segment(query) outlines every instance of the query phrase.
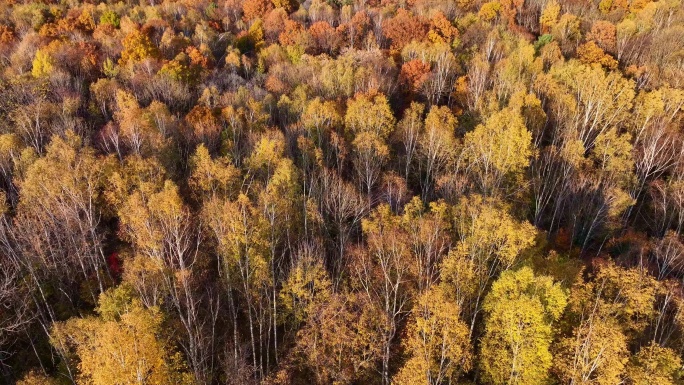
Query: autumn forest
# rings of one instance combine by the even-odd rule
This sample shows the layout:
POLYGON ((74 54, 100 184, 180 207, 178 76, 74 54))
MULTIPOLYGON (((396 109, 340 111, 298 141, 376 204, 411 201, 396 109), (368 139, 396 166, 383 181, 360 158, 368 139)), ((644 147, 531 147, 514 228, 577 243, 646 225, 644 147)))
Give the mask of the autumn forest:
POLYGON ((459 385, 684 385, 684 4, 679 0, 105 0, 0 0, 0 383, 11 385, 459 385))

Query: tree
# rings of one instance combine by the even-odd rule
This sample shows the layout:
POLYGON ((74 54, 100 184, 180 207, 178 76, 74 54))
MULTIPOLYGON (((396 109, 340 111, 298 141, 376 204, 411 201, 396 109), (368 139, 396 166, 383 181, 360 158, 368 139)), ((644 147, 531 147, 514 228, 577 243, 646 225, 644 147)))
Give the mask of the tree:
POLYGON ((207 148, 201 143, 196 149, 190 160, 191 172, 188 183, 194 194, 196 199, 203 201, 209 200, 211 197, 218 196, 224 197, 231 196, 236 189, 236 185, 239 172, 228 157, 219 157, 213 160, 207 148))
POLYGON ((606 263, 598 266, 590 282, 586 282, 580 277, 573 286, 569 300, 568 315, 575 326, 569 336, 562 338, 556 346, 554 369, 562 381, 586 384, 613 384, 622 380, 628 360, 628 344, 640 336, 656 314, 655 303, 657 287, 656 281, 638 268, 626 269, 620 268, 611 263, 606 263))
POLYGON ((626 370, 627 374, 627 379, 626 383, 632 385, 644 385, 656 383, 666 385, 674 385, 681 374, 681 358, 671 349, 662 347, 653 342, 650 345, 642 347, 636 355, 632 356, 626 370))
POLYGON ((604 385, 620 383, 628 357, 627 343, 626 338, 614 320, 596 317, 585 320, 576 328, 572 336, 561 339, 555 347, 554 370, 562 382, 587 385, 604 385))
POLYGON ((316 146, 322 150, 324 155, 324 164, 331 167, 336 161, 331 145, 330 140, 331 131, 338 128, 342 123, 342 118, 338 112, 336 103, 332 101, 321 101, 320 98, 315 98, 307 104, 301 116, 301 122, 307 131, 309 138, 311 138, 316 146))
POLYGON ((158 48, 153 43, 148 35, 139 30, 136 29, 127 34, 122 43, 124 48, 121 54, 121 58, 119 60, 119 64, 123 66, 129 63, 135 63, 150 58, 158 58, 160 55, 158 48))
POLYGON ((488 384, 544 384, 549 382, 549 371, 553 362, 550 350, 554 335, 553 323, 559 320, 567 303, 567 297, 559 285, 548 276, 535 276, 533 271, 526 266, 517 271, 509 271, 502 273, 498 280, 493 283, 491 290, 485 299, 483 306, 485 314, 485 332, 481 341, 480 364, 483 378, 488 384))
POLYGON ((590 41, 578 47, 577 50, 578 57, 581 62, 587 64, 598 64, 608 69, 617 69, 618 61, 608 54, 594 42, 590 41))
POLYGON ((15 134, 4 134, 0 136, 0 177, 2 189, 5 191, 4 195, 4 199, 9 199, 9 203, 16 204, 16 200, 18 199, 18 192, 17 187, 13 181, 13 175, 21 154, 23 145, 19 137, 15 134))
POLYGON ((297 1, 293 0, 272 0, 273 6, 276 8, 282 8, 288 13, 289 13, 293 12, 298 5, 299 5, 297 1))
POLYGON ((99 19, 99 24, 107 24, 111 25, 116 28, 119 28, 120 24, 120 18, 117 13, 111 10, 105 10, 101 15, 99 19))
POLYGON ((393 214, 388 205, 380 205, 371 213, 370 218, 362 220, 362 229, 366 239, 367 249, 360 249, 353 255, 349 270, 355 273, 355 280, 371 302, 384 313, 384 317, 387 321, 382 330, 382 380, 384 384, 389 384, 390 376, 390 363, 392 347, 401 322, 408 312, 409 302, 413 296, 416 270, 410 254, 408 235, 401 226, 401 217, 393 214))
POLYGON ((314 374, 314 381, 318 384, 349 384, 366 379, 374 369, 380 354, 380 337, 379 333, 383 320, 374 306, 366 301, 364 296, 352 293, 342 293, 333 295, 329 301, 321 304, 312 310, 306 324, 297 335, 297 345, 294 350, 306 358, 306 364, 314 374))
MULTIPOLYGON (((55 137, 47 148, 45 156, 31 163, 19 184, 21 195, 11 235, 13 241, 8 252, 37 285, 48 277, 64 290, 71 291, 77 282, 89 296, 92 304, 97 298, 97 291, 103 291, 111 283, 103 250, 105 231, 101 224, 104 214, 103 194, 107 177, 113 168, 111 157, 98 157, 91 148, 83 145, 80 137, 70 131, 65 138, 55 137), (37 232, 44 235, 36 236, 37 232)), ((49 299, 38 296, 36 300, 43 302, 49 299)), ((53 307, 49 300, 44 306, 53 307)))
POLYGON ((426 383, 432 385, 455 383, 460 375, 470 370, 472 363, 472 351, 467 325, 461 321, 458 315, 460 311, 458 304, 449 299, 438 286, 421 295, 413 311, 413 315, 407 347, 411 354, 410 358, 395 377, 394 382, 398 384, 409 384, 426 383))
POLYGON ((401 53, 402 58, 405 63, 415 59, 419 59, 424 62, 430 65, 431 70, 421 89, 424 96, 431 105, 439 104, 443 99, 451 94, 457 77, 457 73, 459 66, 450 46, 446 44, 431 44, 426 42, 420 43, 413 41, 405 46, 401 53))
MULTIPOLYGON (((351 15, 347 19, 348 21, 339 25, 338 30, 344 38, 345 46, 352 48, 360 48, 368 35, 369 31, 371 28, 371 20, 366 11, 362 10, 351 15)), ((351 7, 345 6, 342 10, 342 14, 345 10, 352 11, 351 7)))
POLYGON ((371 193, 373 188, 376 184, 384 166, 389 156, 389 149, 384 140, 375 133, 371 131, 364 131, 356 135, 352 145, 353 151, 352 158, 359 182, 368 197, 370 206, 371 193))
POLYGON ((353 135, 357 135, 364 132, 370 132, 384 140, 394 131, 395 119, 387 99, 383 94, 378 93, 373 95, 361 94, 356 95, 353 99, 348 101, 347 110, 344 119, 345 124, 348 134, 353 135))
POLYGON ((475 334, 475 328, 486 292, 494 278, 502 271, 508 270, 518 262, 522 251, 535 244, 536 231, 530 223, 517 221, 496 201, 478 196, 463 198, 453 210, 454 228, 458 237, 458 244, 449 253, 442 263, 441 272, 442 283, 447 293, 452 293, 456 302, 463 313, 463 317, 470 322, 470 335, 475 334))
POLYGON ((130 149, 134 154, 156 154, 161 153, 165 146, 167 139, 167 135, 172 129, 167 121, 171 119, 165 105, 159 102, 154 102, 147 108, 141 108, 135 96, 128 92, 121 90, 117 90, 115 99, 117 107, 114 117, 119 126, 119 135, 124 145, 130 149), (167 115, 165 120, 163 115, 167 115))
POLYGON ((53 72, 55 64, 54 60, 50 54, 44 50, 38 50, 32 64, 32 68, 31 73, 35 78, 39 78, 44 77, 49 75, 53 72))
POLYGON ((419 17, 414 16, 406 9, 400 8, 397 12, 395 16, 384 21, 382 25, 382 30, 384 35, 390 42, 390 48, 398 53, 405 45, 413 40, 420 41, 424 39, 427 35, 428 29, 428 24, 419 17))
POLYGON ((541 28, 541 33, 548 33, 556 24, 560 15, 561 6, 555 1, 549 1, 545 6, 541 14, 539 21, 541 28))
POLYGON ((334 56, 338 52, 342 43, 342 38, 339 32, 326 21, 317 21, 310 26, 308 31, 312 38, 318 52, 324 52, 334 56))
POLYGON ((354 150, 354 157, 355 169, 359 176, 360 183, 365 189, 367 194, 370 194, 371 190, 376 183, 385 160, 390 153, 385 141, 394 130, 395 120, 386 98, 383 94, 369 95, 359 94, 352 100, 348 102, 347 111, 345 117, 345 123, 347 134, 353 138, 352 143, 354 150))
MULTIPOLYGON (((238 311, 246 312, 248 332, 251 349, 249 353, 253 368, 258 376, 263 376, 269 362, 266 355, 270 349, 269 342, 263 332, 273 319, 270 310, 275 303, 269 303, 272 293, 273 278, 268 250, 269 246, 264 220, 259 211, 246 195, 241 194, 234 200, 218 197, 213 198, 204 204, 202 215, 206 226, 215 242, 222 274, 222 283, 228 291, 229 308, 232 324, 234 339, 239 335, 238 311)), ((238 341, 234 341, 234 356, 238 356, 238 341)))
POLYGON ((657 266, 657 273, 656 277, 660 280, 666 279, 668 276, 680 274, 684 271, 684 245, 680 242, 677 234, 669 230, 662 239, 654 239, 652 247, 653 257, 657 266))
POLYGON ((323 265, 322 257, 317 246, 309 244, 305 244, 294 254, 293 263, 279 293, 279 303, 283 308, 282 315, 283 321, 286 325, 297 328, 305 322, 325 303, 330 302, 332 295, 332 283, 323 265))
POLYGON ((458 38, 459 34, 458 29, 453 24, 441 11, 437 11, 434 16, 430 19, 430 28, 426 37, 434 44, 439 44, 452 45, 457 43, 456 39, 458 38))
POLYGON ((79 381, 96 385, 113 384, 193 384, 192 377, 185 371, 181 357, 174 352, 162 333, 162 315, 158 308, 146 309, 135 299, 130 297, 122 304, 110 303, 126 288, 118 288, 113 291, 103 293, 100 299, 98 317, 74 318, 68 321, 56 323, 51 331, 51 343, 58 349, 64 350, 78 359, 78 366, 80 370, 79 381))
POLYGON ((423 115, 425 108, 423 104, 412 102, 408 109, 404 110, 404 115, 398 124, 395 133, 396 139, 403 146, 404 164, 404 178, 408 180, 417 154, 419 139, 424 132, 423 115))
POLYGON ((495 195, 508 181, 515 185, 519 185, 533 153, 531 139, 531 134, 525 125, 524 121, 519 112, 512 109, 504 109, 489 116, 484 123, 479 125, 472 131, 465 135, 464 140, 463 159, 466 163, 465 170, 473 175, 473 181, 481 192, 486 195, 495 195))
MULTIPOLYGON (((0 364, 4 365, 8 355, 14 351, 13 345, 19 333, 25 332, 27 326, 32 322, 34 317, 31 300, 32 289, 22 280, 22 266, 15 260, 7 255, 0 258, 0 300, 3 304, 3 310, 0 314, 0 347, 4 353, 0 357, 0 364)), ((5 234, 11 230, 5 201, 6 197, 4 193, 0 191, 0 232, 5 234)), ((7 236, 1 236, 0 241, 0 251, 6 247, 7 236)))
POLYGON ((425 120, 425 131, 418 141, 418 154, 422 157, 421 167, 424 171, 424 177, 422 181, 422 198, 426 199, 434 179, 438 178, 445 169, 448 164, 455 159, 458 142, 455 136, 456 126, 457 120, 448 108, 444 106, 441 107, 433 106, 430 110, 425 120))
POLYGON ((418 293, 424 293, 439 279, 439 269, 442 261, 451 245, 452 240, 450 236, 451 225, 449 215, 449 206, 443 202, 431 202, 427 208, 417 196, 403 207, 402 226, 408 234, 408 241, 412 256, 416 265, 415 270, 417 282, 418 293))
POLYGON ((429 64, 420 59, 414 59, 403 64, 401 68, 399 81, 407 87, 407 91, 411 93, 418 93, 421 89, 423 85, 428 79, 431 68, 429 64))
POLYGON ((603 20, 597 20, 592 25, 591 30, 587 36, 587 39, 595 41, 601 48, 610 53, 614 53, 616 49, 616 28, 614 24, 609 21, 603 20))
POLYGON ((368 209, 368 203, 354 186, 343 180, 341 176, 334 171, 324 170, 318 182, 320 199, 320 208, 325 224, 324 230, 329 234, 328 239, 334 243, 335 254, 327 260, 326 265, 330 269, 335 288, 339 283, 341 276, 341 268, 345 265, 344 260, 346 256, 347 244, 353 232, 361 222, 368 209))
POLYGON ((636 338, 642 334, 656 314, 655 301, 659 286, 657 281, 646 272, 638 268, 623 268, 616 266, 612 261, 598 266, 590 282, 584 282, 580 279, 575 284, 571 293, 569 310, 574 320, 583 320, 597 318, 604 318, 614 320, 628 338, 636 338))
POLYGON ((202 143, 213 153, 219 146, 222 127, 218 117, 219 111, 207 107, 203 105, 197 105, 186 115, 185 119, 190 129, 184 134, 191 143, 202 143))
POLYGON ((258 18, 262 18, 272 9, 273 5, 270 0, 249 0, 242 3, 243 19, 247 22, 251 22, 258 18))
POLYGON ((198 267, 200 241, 197 237, 197 225, 181 198, 177 186, 170 181, 165 181, 162 188, 148 195, 139 189, 131 194, 118 212, 121 223, 122 237, 133 244, 134 250, 134 257, 138 264, 145 264, 153 269, 142 269, 140 276, 127 275, 135 280, 129 283, 139 290, 138 294, 157 306, 162 304, 152 302, 149 297, 159 295, 156 291, 161 288, 163 294, 169 301, 165 303, 176 316, 182 328, 183 336, 180 342, 197 382, 206 383, 211 382, 211 370, 216 317, 216 297, 208 285, 199 285, 198 277, 202 274, 198 267), (153 287, 149 291, 146 282, 159 282, 161 287, 153 287), (156 275, 156 279, 147 279, 156 275))
POLYGON ((570 108, 576 112, 560 118, 567 130, 574 131, 586 148, 591 148, 597 135, 606 131, 612 127, 619 126, 628 118, 628 111, 632 106, 632 102, 635 96, 633 81, 625 79, 619 72, 607 72, 600 67, 581 64, 574 60, 561 65, 553 67, 549 73, 554 80, 567 89, 555 87, 546 87, 546 91, 551 91, 555 94, 554 98, 565 98, 566 93, 574 96, 570 108))

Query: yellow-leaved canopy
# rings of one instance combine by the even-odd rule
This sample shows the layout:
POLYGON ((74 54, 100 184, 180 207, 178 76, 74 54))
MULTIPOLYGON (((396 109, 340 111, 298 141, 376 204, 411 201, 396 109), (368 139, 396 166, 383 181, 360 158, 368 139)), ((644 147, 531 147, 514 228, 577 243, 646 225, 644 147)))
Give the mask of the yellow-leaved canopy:
POLYGON ((552 278, 547 276, 536 276, 530 267, 524 267, 520 270, 504 272, 492 287, 484 302, 483 309, 485 313, 485 333, 481 341, 480 364, 483 379, 490 384, 547 384, 549 380, 549 370, 553 364, 550 349, 554 334, 553 323, 560 318, 567 304, 567 296, 559 284, 553 282, 552 278))
POLYGON ((148 384, 153 385, 182 384, 193 384, 192 375, 187 372, 180 355, 173 348, 162 334, 163 315, 158 308, 144 308, 139 301, 131 296, 132 291, 123 285, 101 294, 99 302, 98 316, 71 319, 65 322, 55 323, 51 332, 51 343, 77 362, 79 371, 78 382, 83 384, 102 385, 148 384))

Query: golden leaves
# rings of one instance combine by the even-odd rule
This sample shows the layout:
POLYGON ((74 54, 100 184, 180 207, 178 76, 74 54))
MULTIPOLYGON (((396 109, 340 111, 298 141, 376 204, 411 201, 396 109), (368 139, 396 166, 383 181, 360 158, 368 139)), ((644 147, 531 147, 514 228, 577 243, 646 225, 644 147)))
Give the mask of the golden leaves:
POLYGON ((122 385, 136 383, 143 383, 152 385, 179 384, 192 384, 192 377, 187 373, 179 355, 173 351, 161 336, 162 326, 162 315, 158 308, 146 309, 136 300, 126 299, 126 293, 116 293, 121 290, 116 288, 113 292, 103 294, 100 301, 100 308, 103 312, 101 317, 73 318, 66 322, 54 324, 51 333, 51 343, 58 349, 79 358, 79 382, 95 385, 122 385), (111 309, 116 308, 116 317, 109 316, 111 309), (112 301, 120 303, 115 305, 112 301))
POLYGON ((550 350, 553 334, 552 323, 558 321, 567 303, 567 297, 559 285, 548 276, 535 276, 530 268, 525 267, 515 272, 504 272, 493 285, 484 302, 483 309, 486 313, 485 322, 485 333, 482 339, 480 362, 484 377, 487 382, 494 384, 544 384, 549 382, 549 370, 552 364, 552 356, 550 350))
POLYGON ((459 375, 470 370, 473 359, 468 327, 459 317, 460 311, 458 304, 449 299, 440 287, 435 287, 419 297, 413 311, 412 322, 409 327, 409 336, 407 347, 411 353, 410 358, 394 379, 394 383, 403 385, 422 383, 437 384, 455 382, 459 375))
POLYGON ((483 191, 489 192, 501 186, 505 179, 515 179, 520 177, 528 166, 533 153, 531 134, 525 125, 522 117, 519 112, 513 109, 505 109, 491 115, 484 123, 477 126, 475 130, 466 134, 464 140, 463 158, 469 163, 468 167, 472 169, 483 191))

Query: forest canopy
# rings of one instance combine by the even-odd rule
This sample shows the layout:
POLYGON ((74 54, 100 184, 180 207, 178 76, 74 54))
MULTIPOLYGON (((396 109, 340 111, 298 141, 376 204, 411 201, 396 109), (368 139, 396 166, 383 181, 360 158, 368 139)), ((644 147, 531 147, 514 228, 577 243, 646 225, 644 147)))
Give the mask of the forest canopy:
POLYGON ((0 383, 23 385, 284 385, 288 384, 521 385, 683 385, 684 379, 684 7, 681 0, 186 0, 112 1, 0 0, 0 383))

